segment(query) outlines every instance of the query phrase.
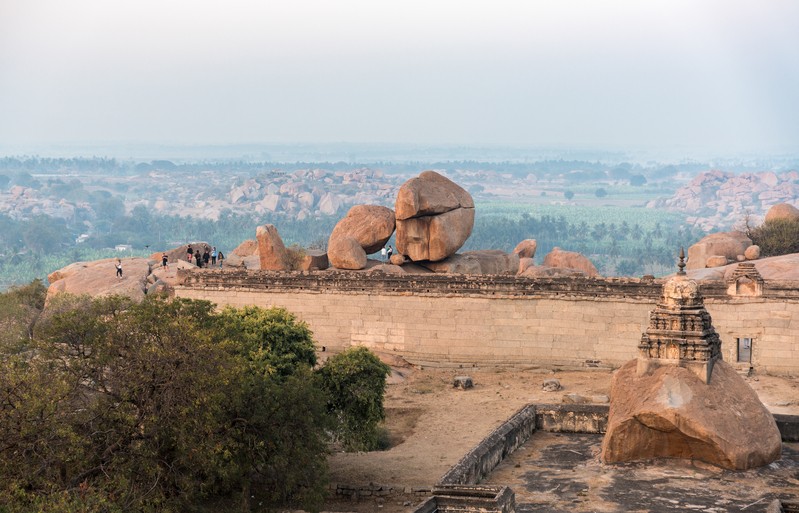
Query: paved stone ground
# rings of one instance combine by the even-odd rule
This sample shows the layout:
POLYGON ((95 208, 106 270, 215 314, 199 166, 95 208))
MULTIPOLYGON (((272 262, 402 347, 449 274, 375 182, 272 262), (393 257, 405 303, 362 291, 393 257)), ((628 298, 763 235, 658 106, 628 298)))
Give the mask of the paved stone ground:
POLYGON ((573 513, 578 512, 648 512, 657 513, 693 511, 711 513, 736 512, 763 512, 773 499, 799 501, 799 443, 783 444, 782 458, 766 467, 747 471, 726 471, 703 463, 678 460, 661 460, 604 466, 598 459, 602 435, 582 434, 563 434, 536 432, 529 441, 497 467, 483 484, 508 484, 515 492, 519 512, 573 513))

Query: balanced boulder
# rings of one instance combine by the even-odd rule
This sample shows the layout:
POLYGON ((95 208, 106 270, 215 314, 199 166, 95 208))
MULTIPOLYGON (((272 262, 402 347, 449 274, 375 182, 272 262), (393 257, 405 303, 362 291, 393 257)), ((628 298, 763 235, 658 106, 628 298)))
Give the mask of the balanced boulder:
POLYGON ((397 251, 415 261, 425 260, 436 261, 442 260, 453 254, 463 245, 470 235, 474 224, 474 202, 467 191, 445 177, 433 171, 425 171, 415 178, 410 179, 400 187, 395 205, 397 236, 397 251))
POLYGON ((525 239, 517 244, 512 253, 518 254, 520 258, 534 258, 537 247, 537 241, 534 239, 525 239))
POLYGON ((328 244, 330 246, 334 238, 351 237, 357 241, 367 254, 375 253, 385 246, 395 229, 395 219, 394 212, 386 207, 374 205, 356 205, 351 208, 345 217, 338 222, 331 233, 328 244))

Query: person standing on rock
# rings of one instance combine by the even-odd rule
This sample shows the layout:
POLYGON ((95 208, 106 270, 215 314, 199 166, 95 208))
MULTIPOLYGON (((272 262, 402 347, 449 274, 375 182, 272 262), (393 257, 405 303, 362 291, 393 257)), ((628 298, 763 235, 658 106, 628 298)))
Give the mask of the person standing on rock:
POLYGON ((187 248, 187 261, 191 263, 192 259, 194 251, 190 243, 187 248))
POLYGON ((217 258, 218 254, 215 245, 212 249, 211 256, 210 254, 211 260, 211 265, 214 266, 216 265, 217 258))
POLYGON ((387 250, 386 252, 388 261, 390 261, 391 257, 393 253, 393 249, 391 245, 389 245, 387 250))
POLYGON ((209 267, 210 255, 208 248, 206 247, 205 251, 202 257, 204 267, 209 267))
POLYGON ((120 278, 122 278, 123 274, 122 266, 121 261, 122 260, 118 259, 116 265, 116 276, 120 278))
POLYGON ((162 256, 162 268, 166 270, 168 270, 168 257, 167 253, 163 253, 162 256))
POLYGON ((223 252, 219 251, 217 257, 219 268, 222 269, 223 265, 223 261, 225 258, 223 252))
POLYGON ((386 261, 387 254, 387 250, 384 246, 381 250, 381 257, 384 262, 386 261))

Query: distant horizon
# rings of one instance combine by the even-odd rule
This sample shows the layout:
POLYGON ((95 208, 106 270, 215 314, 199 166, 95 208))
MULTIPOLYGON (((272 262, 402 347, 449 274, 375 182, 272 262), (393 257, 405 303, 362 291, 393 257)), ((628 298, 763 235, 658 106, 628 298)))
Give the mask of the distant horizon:
POLYGON ((0 152, 15 148, 51 153, 50 146, 154 144, 197 146, 305 142, 312 144, 394 144, 531 148, 583 148, 614 151, 648 151, 677 158, 799 153, 799 2, 784 0, 755 3, 745 0, 607 0, 460 2, 449 0, 389 3, 366 0, 298 0, 290 2, 183 0, 124 3, 95 0, 27 0, 23 2, 0 1, 0 152))

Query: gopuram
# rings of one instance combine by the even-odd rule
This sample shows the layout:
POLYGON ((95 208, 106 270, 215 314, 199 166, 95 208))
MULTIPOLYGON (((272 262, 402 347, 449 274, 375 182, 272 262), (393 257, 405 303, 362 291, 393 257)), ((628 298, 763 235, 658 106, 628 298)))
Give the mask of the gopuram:
POLYGON ((732 367, 721 359, 721 342, 706 309, 697 283, 686 276, 684 270, 684 254, 681 250, 679 272, 664 284, 661 299, 650 315, 650 324, 640 340, 638 358, 628 362, 614 374, 611 387, 611 400, 607 431, 602 444, 601 459, 606 463, 663 458, 697 459, 730 470, 741 470, 765 465, 780 458, 781 438, 773 417, 746 382, 732 367))

